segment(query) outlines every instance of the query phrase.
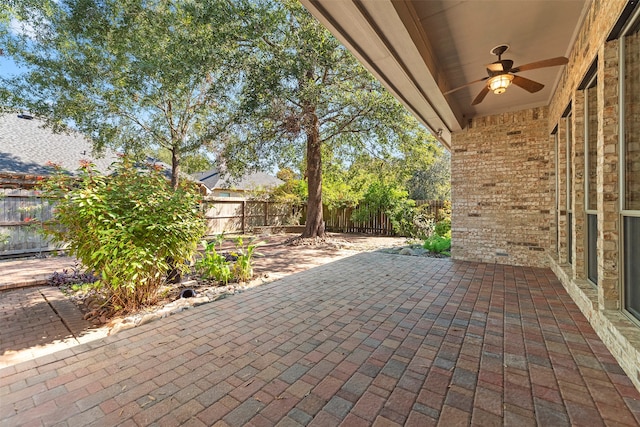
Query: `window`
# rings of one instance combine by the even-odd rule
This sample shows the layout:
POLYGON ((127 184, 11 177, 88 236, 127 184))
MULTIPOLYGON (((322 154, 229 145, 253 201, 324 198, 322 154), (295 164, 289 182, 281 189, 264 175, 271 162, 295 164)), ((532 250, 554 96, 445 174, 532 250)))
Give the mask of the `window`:
POLYGON ((597 133, 598 121, 597 98, 597 80, 596 78, 597 62, 591 68, 591 75, 587 78, 584 86, 585 108, 585 133, 585 203, 586 225, 586 257, 587 277, 589 281, 596 285, 598 284, 598 258, 597 249, 598 229, 597 225, 598 221, 597 214, 597 133))
POLYGON ((625 297, 625 309, 640 320, 640 263, 637 258, 640 250, 640 217, 624 216, 623 223, 624 232, 623 235, 624 269, 625 297))
MULTIPOLYGON (((620 155, 621 159, 621 177, 620 181, 622 224, 622 251, 624 294, 624 306, 626 311, 640 320, 640 157, 640 35, 637 25, 629 26, 622 31, 622 37, 619 44, 620 48, 620 75, 625 77, 620 81, 620 119, 621 125, 620 134, 622 138, 620 155)), ((640 22, 637 18, 630 22, 640 22)))
POLYGON ((624 82, 624 109, 625 113, 624 122, 625 131, 624 136, 624 186, 625 210, 640 211, 640 101, 637 96, 640 92, 640 48, 640 33, 625 37, 625 53, 624 58, 626 75, 624 82))

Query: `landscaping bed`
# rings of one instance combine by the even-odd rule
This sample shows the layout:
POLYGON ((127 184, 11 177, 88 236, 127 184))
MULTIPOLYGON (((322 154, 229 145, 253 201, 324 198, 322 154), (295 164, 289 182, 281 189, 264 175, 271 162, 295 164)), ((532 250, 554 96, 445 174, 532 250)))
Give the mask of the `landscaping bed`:
MULTIPOLYGON (((299 272, 358 253, 378 250, 385 253, 403 255, 443 257, 421 249, 420 245, 411 244, 404 237, 381 237, 351 234, 331 234, 323 241, 300 241, 295 234, 274 234, 257 236, 256 240, 263 243, 255 250, 260 254, 253 257, 253 276, 250 280, 223 284, 210 279, 205 279, 194 269, 177 284, 166 284, 161 288, 156 302, 133 313, 116 314, 100 292, 87 285, 78 285, 66 284, 59 280, 53 282, 81 309, 85 317, 96 328, 108 328, 112 334, 122 330, 141 325, 195 306, 215 301, 260 285, 271 282, 287 275, 299 272)), ((221 254, 230 254, 235 248, 233 240, 228 239, 218 248, 221 254)), ((60 274, 56 273, 53 277, 60 278, 60 274)), ((84 278, 78 270, 79 279, 84 278)))

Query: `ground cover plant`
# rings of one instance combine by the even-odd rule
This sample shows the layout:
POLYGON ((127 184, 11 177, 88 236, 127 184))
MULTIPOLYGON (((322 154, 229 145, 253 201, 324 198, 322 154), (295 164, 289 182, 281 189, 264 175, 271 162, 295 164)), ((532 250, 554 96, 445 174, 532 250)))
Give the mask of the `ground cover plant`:
POLYGON ((83 164, 76 178, 57 167, 52 178, 46 181, 42 188, 44 197, 55 199, 56 207, 53 220, 43 222, 43 231, 55 242, 67 244, 66 250, 86 267, 99 275, 99 285, 103 287, 108 298, 110 306, 116 311, 131 311, 155 301, 159 287, 165 282, 167 272, 173 268, 186 271, 204 231, 204 221, 199 209, 200 196, 195 186, 189 183, 182 183, 175 190, 158 168, 136 165, 125 157, 121 162, 115 164, 110 175, 102 175, 96 172, 91 164, 83 164))
POLYGON ((201 242, 204 249, 204 255, 196 263, 195 267, 202 275, 206 279, 211 279, 222 283, 227 284, 232 277, 231 268, 231 262, 224 254, 218 253, 215 247, 221 245, 225 237, 221 234, 209 243, 205 239, 201 242))
POLYGON ((231 254, 236 258, 232 268, 232 272, 235 279, 239 281, 248 281, 253 275, 252 259, 254 255, 260 255, 254 251, 262 242, 249 242, 245 248, 242 236, 235 238, 236 250, 231 254))
POLYGON ((432 233, 424 239, 423 248, 428 250, 433 253, 442 254, 449 256, 449 251, 451 247, 451 206, 450 202, 446 202, 444 208, 438 211, 438 214, 433 216, 432 221, 435 222, 432 233))
POLYGON ((52 286, 63 287, 70 287, 73 289, 84 287, 94 287, 94 285, 100 279, 90 271, 83 271, 77 263, 71 270, 65 269, 60 272, 54 272, 48 280, 48 284, 52 286))
POLYGON ((202 244, 204 248, 204 252, 201 258, 196 261, 195 266, 195 272, 200 275, 203 279, 213 280, 225 285, 231 281, 235 281, 242 282, 250 280, 253 276, 253 269, 252 260, 254 255, 260 255, 254 251, 262 242, 251 241, 245 246, 243 237, 239 236, 234 239, 235 245, 235 249, 228 253, 220 252, 220 248, 225 240, 224 234, 220 234, 209 242, 203 239, 202 244))
POLYGON ((425 240, 423 244, 423 248, 433 253, 440 254, 449 255, 448 251, 451 246, 451 236, 441 236, 435 233, 425 240))

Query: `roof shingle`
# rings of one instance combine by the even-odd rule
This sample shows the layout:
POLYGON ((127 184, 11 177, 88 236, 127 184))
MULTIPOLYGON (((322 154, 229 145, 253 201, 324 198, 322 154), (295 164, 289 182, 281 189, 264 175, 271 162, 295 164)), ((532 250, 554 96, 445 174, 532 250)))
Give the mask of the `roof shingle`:
POLYGON ((236 180, 226 176, 221 176, 218 170, 214 169, 208 171, 194 174, 193 177, 197 180, 203 183, 211 190, 219 189, 254 190, 260 188, 271 188, 285 183, 277 178, 263 172, 254 172, 246 174, 236 180))
POLYGON ((112 150, 107 149, 102 157, 92 154, 92 143, 78 133, 56 134, 49 129, 43 127, 43 122, 36 119, 31 120, 20 118, 15 114, 0 115, 0 173, 39 175, 46 175, 51 173, 51 168, 46 166, 49 161, 60 165, 65 169, 71 171, 78 169, 81 160, 89 160, 96 164, 96 168, 104 173, 117 158, 116 153, 112 150))

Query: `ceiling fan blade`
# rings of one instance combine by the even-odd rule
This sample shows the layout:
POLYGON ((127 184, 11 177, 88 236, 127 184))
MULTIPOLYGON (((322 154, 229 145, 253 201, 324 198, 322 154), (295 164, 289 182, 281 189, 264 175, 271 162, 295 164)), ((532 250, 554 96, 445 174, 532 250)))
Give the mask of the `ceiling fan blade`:
POLYGON ((479 79, 465 84, 461 86, 457 87, 446 92, 444 92, 444 95, 447 95, 452 93, 469 86, 480 82, 486 81, 490 77, 486 77, 479 79))
POLYGON ((551 58, 526 64, 512 69, 511 72, 519 72, 524 71, 541 68, 557 66, 564 65, 568 63, 568 59, 565 57, 554 57, 556 58, 551 58))
POLYGON ((476 105, 482 102, 486 96, 489 92, 490 91, 488 87, 486 85, 479 93, 473 101, 471 105, 476 105))
POLYGON ((522 88, 531 93, 537 92, 544 88, 544 85, 540 83, 534 81, 520 76, 514 75, 512 83, 522 88))

